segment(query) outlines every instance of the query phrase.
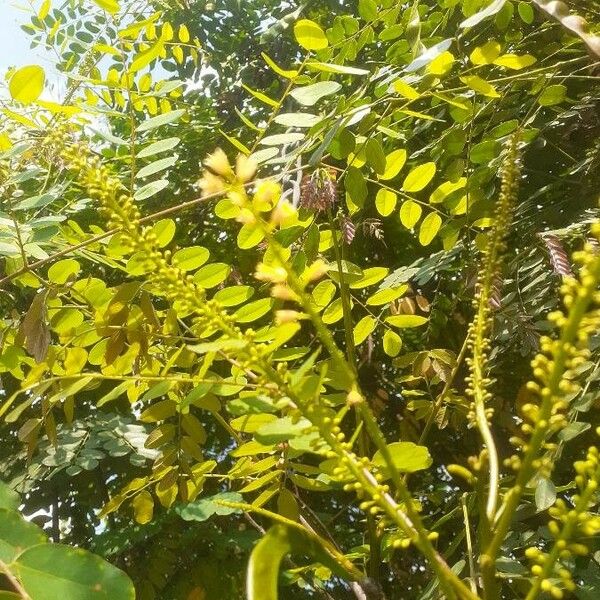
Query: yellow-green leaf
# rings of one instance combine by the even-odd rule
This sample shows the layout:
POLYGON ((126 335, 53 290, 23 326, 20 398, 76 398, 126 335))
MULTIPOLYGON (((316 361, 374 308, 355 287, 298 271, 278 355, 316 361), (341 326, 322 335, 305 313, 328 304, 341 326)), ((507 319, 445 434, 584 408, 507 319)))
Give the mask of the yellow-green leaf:
POLYGON ((144 490, 135 496, 132 502, 132 506, 134 510, 134 514, 136 522, 143 525, 152 521, 154 508, 154 501, 151 494, 146 490, 144 490))
POLYGON ((313 21, 306 19, 300 19, 294 26, 294 34, 299 45, 308 50, 321 50, 328 47, 328 41, 324 31, 318 24, 313 21))
POLYGON ((413 168, 406 177, 403 183, 402 190, 408 192, 418 192, 425 188, 433 178, 436 172, 436 164, 433 162, 428 162, 413 168))
POLYGON ((408 84, 401 79, 399 79, 394 82, 393 86, 395 91, 401 95, 409 100, 414 100, 420 97, 419 92, 412 86, 408 84))
POLYGON ((492 64, 498 57, 501 51, 501 45, 495 40, 491 40, 481 46, 477 47, 471 52, 470 57, 471 62, 476 65, 492 64))
MULTIPOLYGON (((412 442, 396 442, 388 445, 388 451, 391 456, 393 465, 397 471, 404 473, 414 472, 420 470, 427 469, 433 462, 427 447, 417 445, 412 442)), ((373 457, 373 463, 381 468, 384 473, 388 470, 385 459, 379 450, 373 457)))
POLYGON ((183 43, 188 43, 190 40, 190 36, 189 31, 186 25, 182 23, 179 27, 178 34, 179 41, 183 43))
POLYGON ((429 64, 427 68, 428 72, 433 75, 440 76, 444 75, 450 71, 455 61, 454 55, 450 51, 445 51, 434 59, 429 64))
POLYGON ((421 326, 427 322, 427 318, 422 316, 416 315, 406 314, 404 315, 396 315, 390 316, 386 318, 386 322, 391 325, 400 328, 412 328, 421 326))
POLYGON ((277 74, 285 78, 290 79, 295 78, 298 74, 298 70, 285 70, 280 67, 265 53, 261 51, 261 55, 263 59, 272 70, 277 74))
POLYGON ((400 209, 400 220, 403 225, 408 229, 412 229, 420 219, 422 212, 421 206, 415 202, 411 200, 405 200, 400 209))
POLYGON ((172 263, 184 271, 189 271, 197 269, 203 265, 208 260, 210 253, 206 248, 199 246, 191 246, 189 247, 183 248, 175 252, 172 258, 172 263))
POLYGON ((61 285, 66 283, 69 279, 77 274, 81 268, 79 262, 73 259, 64 259, 52 265, 48 270, 48 279, 53 283, 61 285))
POLYGON ((238 247, 242 249, 250 249, 258 245, 264 238, 264 234, 263 230, 253 223, 245 223, 237 234, 237 241, 238 247))
POLYGON ((112 14, 114 14, 118 12, 120 8, 119 4, 119 0, 94 0, 95 3, 103 9, 112 14))
POLYGON ((432 193, 429 199, 430 203, 438 203, 442 202, 445 198, 454 192, 465 187, 467 182, 466 177, 461 177, 455 182, 448 181, 443 183, 436 188, 432 193))
POLYGON ((9 90, 12 98, 25 104, 29 104, 38 99, 44 89, 45 75, 43 68, 37 65, 31 65, 23 67, 15 72, 12 76, 9 83, 9 90))
POLYGON ((150 48, 136 55, 129 69, 132 74, 146 67, 153 61, 160 57, 161 53, 164 48, 164 40, 161 36, 150 48))
POLYGON ((442 224, 442 220, 438 213, 432 212, 426 216, 421 225, 419 231, 419 241, 421 245, 426 246, 430 244, 437 234, 442 224))
POLYGON ((241 323, 247 323, 252 322, 262 317, 268 313, 273 305, 273 300, 270 298, 264 298, 249 303, 243 306, 235 312, 233 316, 236 322, 241 323))
POLYGON ((387 329, 383 337, 383 347, 384 351, 388 356, 392 357, 396 357, 399 353, 402 347, 402 340, 400 336, 395 332, 387 329))
POLYGON ((385 267, 371 267, 364 270, 361 277, 358 280, 351 282, 349 287, 352 289, 360 289, 371 286, 385 278, 389 274, 389 269, 385 267))
POLYGON ((243 88, 260 101, 266 104, 275 108, 278 108, 280 103, 261 92, 253 89, 243 83, 242 85, 243 88))
POLYGON ((332 324, 338 321, 342 318, 343 314, 343 305, 340 297, 331 303, 325 310, 322 318, 324 323, 328 324, 332 324))
POLYGON ((401 297, 408 289, 408 284, 403 284, 397 287, 381 289, 367 299, 366 304, 370 306, 377 306, 389 303, 401 297))
POLYGON ((542 106, 552 106, 561 103, 566 97, 567 89, 565 85, 559 84, 551 85, 545 88, 538 99, 538 103, 542 106))
POLYGON ((365 341, 366 339, 372 332, 375 329, 377 322, 375 318, 371 316, 365 316, 360 320, 354 328, 353 337, 355 345, 358 345, 365 341))
POLYGON ((495 65, 505 67, 514 70, 520 70, 534 64, 537 60, 535 57, 529 54, 522 55, 508 54, 504 54, 493 61, 495 65))
POLYGON ((377 193, 375 202, 377 211, 379 212, 379 214, 385 217, 390 215, 395 208, 397 201, 397 194, 390 190, 385 188, 381 188, 377 193))
POLYGON ((231 271, 231 267, 227 264, 223 263, 210 263, 200 268, 194 275, 194 282, 201 287, 207 289, 217 286, 225 280, 231 271))
POLYGON ((473 90, 487 97, 494 98, 498 98, 501 96, 497 91, 494 86, 480 77, 475 75, 470 76, 466 76, 459 78, 463 83, 473 90))
POLYGON ((384 180, 390 180, 397 176, 405 164, 407 157, 407 151, 404 149, 399 149, 393 151, 386 156, 386 166, 383 174, 379 176, 379 179, 384 180))
POLYGON ((49 12, 51 7, 51 0, 45 0, 42 4, 38 13, 38 19, 41 21, 45 19, 49 12))

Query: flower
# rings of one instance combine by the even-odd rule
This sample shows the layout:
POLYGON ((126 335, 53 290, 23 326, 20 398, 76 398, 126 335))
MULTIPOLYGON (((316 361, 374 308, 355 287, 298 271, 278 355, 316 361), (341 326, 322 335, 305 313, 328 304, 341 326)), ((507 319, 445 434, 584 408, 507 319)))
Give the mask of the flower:
POLYGON ((224 177, 230 177, 233 175, 233 171, 229 163, 227 156, 223 150, 218 147, 214 152, 207 157, 204 162, 204 166, 208 167, 213 172, 224 177))
POLYGON ((245 183, 251 180, 254 176, 256 172, 258 165, 253 159, 246 156, 242 154, 239 154, 236 160, 235 174, 238 181, 242 183, 245 183))

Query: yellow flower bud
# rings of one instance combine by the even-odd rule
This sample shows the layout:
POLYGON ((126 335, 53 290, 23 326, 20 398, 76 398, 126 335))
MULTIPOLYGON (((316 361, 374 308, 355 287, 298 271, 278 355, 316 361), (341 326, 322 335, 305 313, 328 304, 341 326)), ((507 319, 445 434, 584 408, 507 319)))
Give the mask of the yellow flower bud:
POLYGON ((256 172, 258 164, 253 159, 241 154, 239 154, 236 160, 236 166, 235 171, 236 177, 239 182, 245 183, 251 180, 254 176, 256 172))
POLYGON ((226 154, 222 149, 218 148, 204 160, 204 165, 210 169, 215 173, 224 177, 232 177, 233 172, 226 154))

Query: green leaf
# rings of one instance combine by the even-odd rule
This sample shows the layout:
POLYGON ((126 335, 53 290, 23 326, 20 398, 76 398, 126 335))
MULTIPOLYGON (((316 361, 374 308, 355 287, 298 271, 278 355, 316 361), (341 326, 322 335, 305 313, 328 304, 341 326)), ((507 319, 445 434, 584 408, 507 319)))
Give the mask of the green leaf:
POLYGON ((14 73, 11 78, 9 84, 9 91, 12 98, 25 104, 29 104, 38 99, 44 89, 45 79, 45 73, 42 67, 35 65, 29 65, 21 68, 14 73))
POLYGON ((154 510, 154 501, 152 495, 147 490, 143 490, 135 496, 132 502, 132 505, 134 512, 135 521, 142 525, 146 524, 152 521, 154 510))
POLYGON ((206 289, 212 288, 223 282, 228 276, 231 271, 231 267, 224 263, 210 263, 200 268, 194 275, 194 282, 199 286, 206 289))
POLYGON ((460 77, 460 80, 466 85, 473 90, 487 97, 494 98, 499 98, 500 95, 492 84, 489 83, 480 77, 475 75, 467 76, 460 77))
POLYGON ((405 179, 402 186, 402 190, 406 192, 418 192, 425 188, 433 178, 436 172, 436 165, 433 161, 419 165, 411 170, 405 179))
POLYGON ((417 315, 405 314, 403 315, 394 315, 390 316, 385 319, 386 323, 399 328, 412 328, 422 326, 429 320, 425 317, 417 315))
POLYGON ((390 190, 385 188, 381 188, 377 193, 375 202, 376 208, 379 214, 385 217, 389 216, 394 210, 396 206, 397 200, 397 194, 390 190))
POLYGON ((328 41, 325 33, 318 24, 313 21, 306 19, 301 19, 294 24, 294 34, 298 44, 307 50, 321 50, 327 48, 328 44, 328 41))
POLYGON ((366 304, 370 306, 377 306, 390 303, 404 295, 408 289, 408 285, 404 284, 397 287, 381 289, 367 299, 366 304))
POLYGON ((120 8, 119 4, 119 0, 93 0, 98 6, 110 13, 114 14, 118 12, 120 8))
POLYGON ((527 24, 532 24, 535 17, 534 10, 530 3, 524 1, 520 1, 517 8, 518 9, 518 13, 522 21, 527 24))
POLYGON ((73 259, 64 259, 52 265, 48 270, 48 279, 53 283, 60 285, 62 285, 79 273, 81 268, 79 262, 73 259))
POLYGON ((331 81, 323 81, 293 89, 290 94, 297 102, 305 106, 313 106, 322 98, 337 93, 342 87, 339 83, 331 81))
POLYGON ((24 549, 46 542, 46 537, 37 526, 23 519, 18 513, 11 510, 0 509, 0 560, 6 563, 11 563, 24 549))
POLYGON ((359 0, 358 9, 359 14, 364 20, 368 21, 372 21, 376 19, 378 14, 377 5, 375 0, 359 0))
POLYGON ((151 130, 171 123, 179 119, 185 113, 185 109, 179 109, 150 118, 142 122, 137 128, 137 133, 141 132, 151 130))
POLYGON ((164 189, 169 186, 169 181, 164 179, 160 179, 149 183, 139 188, 134 194, 134 200, 141 201, 153 196, 158 193, 164 189))
POLYGON ((329 553, 318 536, 303 529, 277 524, 269 529, 253 549, 248 564, 246 586, 247 600, 278 600, 278 584, 280 563, 289 552, 303 556, 308 556, 314 561, 319 563, 339 577, 348 580, 355 580, 357 576, 356 572, 350 571, 329 553))
POLYGON ((393 151, 386 156, 386 165, 383 174, 379 176, 379 179, 384 180, 390 180, 397 176, 402 169, 406 162, 407 157, 407 153, 405 149, 399 149, 393 151))
POLYGON ((294 420, 290 417, 283 417, 265 424, 254 432, 254 436, 257 441, 264 445, 274 444, 289 440, 294 437, 302 435, 307 429, 311 427, 311 423, 307 419, 294 420))
POLYGON ((283 113, 275 116, 274 122, 288 127, 305 128, 309 128, 315 125, 321 121, 323 117, 308 113, 283 113))
POLYGON ((155 43, 145 50, 135 55, 135 57, 130 66, 129 72, 134 73, 145 68, 153 61, 159 58, 165 47, 165 40, 161 36, 155 43))
POLYGON ((264 298, 249 303, 243 306, 235 312, 233 316, 235 321, 239 323, 248 323, 257 320, 267 314, 271 309, 273 305, 273 300, 270 298, 264 298))
POLYGON ((478 24, 487 18, 496 15, 504 6, 507 0, 495 0, 486 7, 460 23, 460 27, 463 28, 472 27, 478 24))
POLYGON ((537 59, 533 56, 529 54, 520 55, 512 54, 505 54, 494 60, 494 65, 505 67, 514 70, 520 70, 532 65, 537 62, 537 59))
POLYGON ((553 482, 547 478, 541 478, 538 483, 535 490, 535 503, 538 511, 543 511, 551 507, 555 503, 557 495, 556 488, 553 482))
POLYGON ((172 240, 175 234, 176 230, 175 222, 171 219, 164 219, 159 221, 152 227, 152 231, 156 237, 156 243, 159 248, 162 248, 168 245, 172 240))
MULTIPOLYGON (((341 260, 341 274, 343 277, 345 282, 350 284, 362 280, 364 273, 358 266, 351 262, 346 260, 341 260)), ((329 276, 336 282, 339 283, 341 279, 338 263, 331 263, 328 267, 329 276)))
MULTIPOLYGON (((396 442, 388 445, 388 449, 391 455, 393 465, 398 472, 403 473, 410 473, 426 469, 433 463, 427 447, 417 445, 411 442, 396 442)), ((373 463, 381 468, 385 474, 387 471, 387 467, 384 459, 380 451, 377 451, 373 457, 373 463)))
POLYGON ((224 288, 216 292, 213 299, 215 300, 225 307, 229 307, 236 306, 250 299, 254 295, 255 291, 251 286, 233 286, 224 288))
POLYGON ((276 416, 272 414, 252 414, 239 417, 231 420, 229 425, 235 430, 244 433, 253 433, 266 424, 277 420, 276 416))
POLYGON ((265 232, 254 223, 245 223, 240 229, 237 236, 237 244, 240 249, 250 249, 255 247, 262 242, 265 236, 265 232))
MULTIPOLYGON (((271 107, 278 108, 280 104, 279 101, 275 100, 274 99, 259 91, 255 90, 244 84, 242 84, 242 87, 258 100, 271 107)), ((243 146, 240 142, 226 135, 225 133, 221 132, 222 134, 236 146, 239 144, 243 146)), ((241 151, 246 154, 250 152, 246 149, 241 151)))
POLYGON ((260 140, 260 145, 272 146, 276 146, 285 145, 297 142, 302 140, 305 138, 305 134, 301 133, 296 133, 292 132, 292 133, 277 134, 266 136, 260 140))
POLYGON ((343 315, 343 305, 340 297, 331 303, 325 310, 322 315, 322 319, 325 324, 331 324, 335 323, 341 319, 343 315))
POLYGON ((357 280, 351 282, 349 286, 352 289, 361 289, 375 284, 384 279, 389 274, 389 269, 385 267, 371 267, 362 271, 362 276, 357 280))
POLYGON ((442 220, 438 213, 431 212, 425 217, 420 226, 419 233, 419 241, 422 246, 428 246, 436 236, 440 229, 442 222, 442 220))
POLYGON ((378 174, 383 174, 386 168, 386 157, 378 140, 374 138, 370 138, 365 145, 364 153, 368 163, 378 174))
POLYGON ((369 315, 367 315, 358 322, 354 328, 353 333, 354 344, 358 345, 365 341, 369 335, 373 332, 377 324, 377 320, 373 317, 369 315))
POLYGON ((14 564, 14 568, 24 588, 33 600, 42 600, 50 598, 63 598, 71 600, 88 600, 92 598, 99 600, 132 600, 136 597, 133 584, 124 572, 98 557, 82 549, 59 544, 42 544, 30 548, 21 554, 14 564))
POLYGON ((199 500, 175 507, 175 511, 183 520, 201 522, 205 521, 215 515, 224 516, 241 512, 239 509, 231 508, 218 503, 219 501, 238 502, 242 502, 243 498, 238 492, 224 492, 215 495, 203 498, 199 500))
POLYGON ((138 158, 146 158, 153 155, 170 150, 176 147, 180 143, 181 139, 177 137, 165 138, 167 139, 160 140, 149 145, 142 149, 137 155, 138 158))
POLYGON ((176 156, 171 156, 153 162, 145 166, 138 171, 136 175, 139 178, 143 178, 149 176, 166 169, 172 167, 178 160, 176 156))
POLYGON ((333 298, 336 292, 336 287, 331 281, 325 280, 318 283, 315 287, 312 292, 312 297, 315 303, 319 308, 323 308, 329 304, 333 298))
POLYGON ((416 224, 419 220, 421 216, 422 212, 421 206, 415 202, 411 200, 405 200, 400 209, 400 220, 403 225, 408 229, 413 229, 416 224))
POLYGON ((363 206, 368 193, 367 185, 364 176, 360 170, 360 169, 354 166, 349 166, 345 178, 345 188, 353 203, 360 208, 363 206))
POLYGON ((280 67, 265 53, 261 52, 262 57, 270 68, 276 73, 281 76, 288 79, 294 79, 298 74, 298 70, 285 70, 280 67))
POLYGON ((255 546, 251 554, 247 569, 246 591, 248 600, 278 600, 278 584, 280 564, 285 556, 291 551, 292 547, 288 535, 287 527, 276 525, 265 534, 255 546))
POLYGON ((540 95, 538 99, 538 103, 542 106, 553 106, 561 103, 565 100, 567 92, 567 87, 561 84, 557 84, 555 85, 551 85, 545 88, 540 95))
POLYGON ((350 66, 331 63, 325 63, 317 61, 309 61, 306 65, 307 69, 323 72, 339 74, 353 75, 357 75, 361 76, 370 74, 368 70, 350 66))
POLYGON ((19 494, 6 484, 0 480, 0 509, 13 510, 17 510, 20 502, 20 498, 19 494))
POLYGON ((399 79, 394 82, 393 86, 395 91, 405 98, 409 100, 414 100, 420 97, 419 92, 412 86, 408 84, 402 79, 399 79))
POLYGON ((470 60, 475 65, 482 65, 491 64, 499 57, 501 50, 501 45, 495 40, 490 40, 483 45, 477 47, 470 53, 470 60))
POLYGON ((402 346, 402 340, 400 336, 395 332, 387 329, 383 337, 383 347, 384 351, 388 356, 392 357, 396 357, 400 353, 402 346))
POLYGON ((467 180, 465 177, 460 177, 456 182, 448 181, 441 184, 433 191, 429 199, 429 203, 439 203, 443 201, 451 194, 458 190, 462 189, 466 186, 467 180))

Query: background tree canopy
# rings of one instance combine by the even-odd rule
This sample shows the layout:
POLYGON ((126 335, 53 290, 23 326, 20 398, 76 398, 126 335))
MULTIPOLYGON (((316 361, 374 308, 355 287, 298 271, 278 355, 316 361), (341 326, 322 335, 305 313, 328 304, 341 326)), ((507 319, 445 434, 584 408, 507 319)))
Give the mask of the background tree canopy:
POLYGON ((420 599, 596 598, 600 587, 598 420, 600 377, 600 233, 598 195, 600 184, 600 9, 596 1, 496 0, 270 0, 35 0, 22 28, 33 46, 43 49, 62 77, 64 97, 47 100, 47 66, 32 65, 6 72, 0 115, 0 597, 35 600, 104 598, 173 599, 420 599))

